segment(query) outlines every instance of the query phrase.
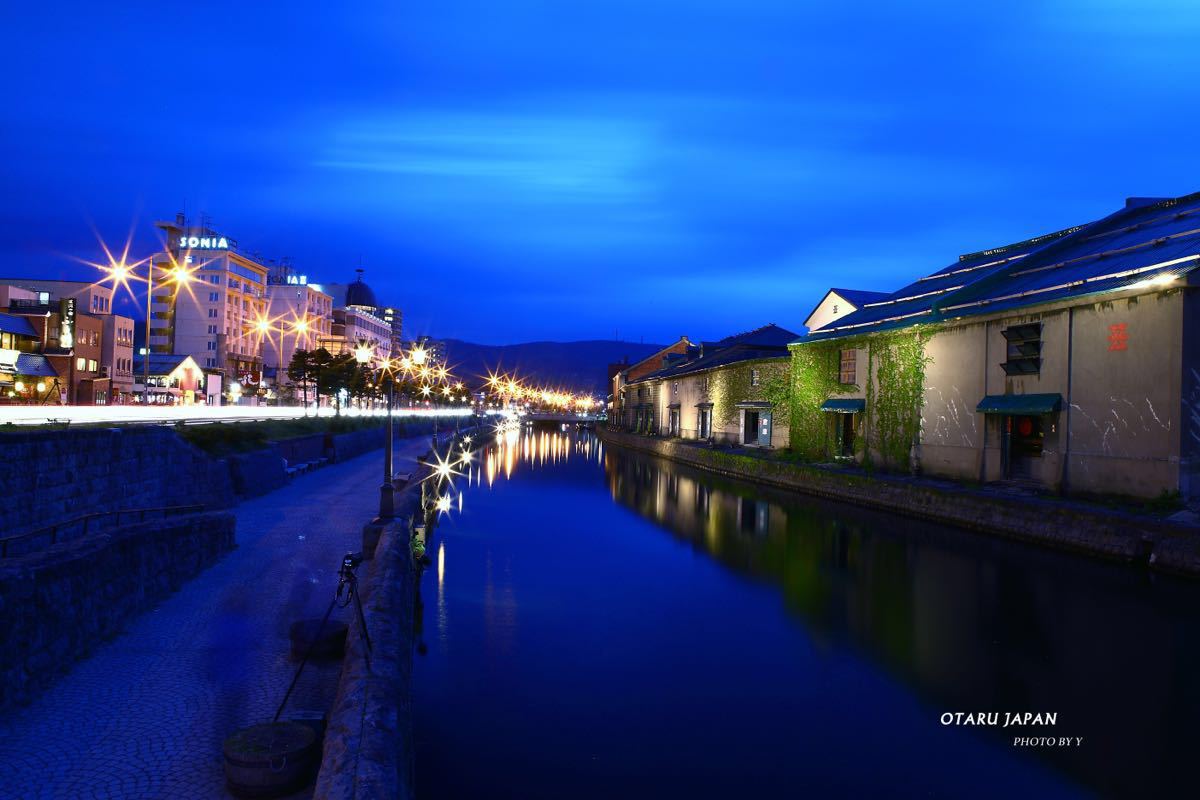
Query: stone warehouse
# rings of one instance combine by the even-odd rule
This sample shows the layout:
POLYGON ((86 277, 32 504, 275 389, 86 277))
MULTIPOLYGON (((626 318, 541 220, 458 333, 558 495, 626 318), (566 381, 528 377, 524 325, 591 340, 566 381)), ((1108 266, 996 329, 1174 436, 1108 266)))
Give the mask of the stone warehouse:
POLYGON ((788 415, 786 404, 789 344, 798 335, 772 324, 754 330, 663 355, 658 369, 639 375, 621 387, 621 407, 627 410, 622 422, 625 429, 648 434, 763 448, 786 447, 789 440, 788 415))
POLYGON ((1200 272, 1200 193, 1172 199, 1134 198, 1106 218, 1015 244, 971 254, 893 293, 858 304, 838 303, 842 314, 824 308, 807 335, 792 344, 791 446, 809 459, 839 458, 973 481, 1009 481, 1068 493, 1195 497, 1200 490, 1200 272))

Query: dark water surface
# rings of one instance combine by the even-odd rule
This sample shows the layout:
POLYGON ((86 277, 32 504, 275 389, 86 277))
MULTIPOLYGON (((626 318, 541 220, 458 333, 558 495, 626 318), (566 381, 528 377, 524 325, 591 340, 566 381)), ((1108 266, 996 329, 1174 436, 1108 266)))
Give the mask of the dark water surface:
POLYGON ((588 435, 538 431, 478 453, 470 478, 457 478, 454 502, 434 535, 421 585, 421 653, 414 658, 418 793, 423 798, 1087 797, 1196 797, 1200 713, 1200 585, 711 476, 641 454, 604 446, 588 435), (1018 712, 1056 712, 1056 725, 1005 728, 942 726, 944 712, 1018 712), (1084 737, 1078 747, 1015 747, 1016 737, 1084 737))

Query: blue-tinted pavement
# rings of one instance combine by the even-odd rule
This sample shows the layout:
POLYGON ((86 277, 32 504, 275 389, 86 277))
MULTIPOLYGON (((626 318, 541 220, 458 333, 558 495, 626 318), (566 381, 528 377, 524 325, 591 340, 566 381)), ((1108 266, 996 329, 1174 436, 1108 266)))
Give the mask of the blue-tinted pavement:
MULTIPOLYGON (((341 555, 361 548, 361 529, 377 508, 383 452, 377 451, 297 477, 283 489, 236 506, 238 548, 154 609, 131 621, 124 633, 96 650, 29 706, 0 716, 0 798, 200 798, 225 797, 220 744, 235 728, 271 719, 296 668, 289 659, 288 625, 298 618, 321 617, 334 593, 341 555)), ((287 709, 327 710, 331 705, 341 664, 307 666, 287 709)), ((427 436, 398 441, 396 471, 408 471, 428 448, 427 436)), ((335 617, 351 621, 347 610, 334 610, 335 617)))

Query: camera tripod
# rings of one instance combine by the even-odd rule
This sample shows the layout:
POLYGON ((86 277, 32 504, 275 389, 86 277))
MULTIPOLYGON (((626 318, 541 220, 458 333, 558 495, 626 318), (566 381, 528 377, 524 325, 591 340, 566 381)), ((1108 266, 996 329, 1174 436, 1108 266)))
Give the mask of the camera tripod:
POLYGON ((278 721, 299 679, 302 672, 319 641, 322 632, 334 608, 345 608, 353 602, 361 636, 365 645, 363 652, 368 672, 372 670, 370 661, 372 646, 367 627, 358 586, 356 570, 362 560, 362 553, 347 553, 343 558, 338 573, 339 580, 336 591, 302 659, 282 701, 272 721, 278 721))

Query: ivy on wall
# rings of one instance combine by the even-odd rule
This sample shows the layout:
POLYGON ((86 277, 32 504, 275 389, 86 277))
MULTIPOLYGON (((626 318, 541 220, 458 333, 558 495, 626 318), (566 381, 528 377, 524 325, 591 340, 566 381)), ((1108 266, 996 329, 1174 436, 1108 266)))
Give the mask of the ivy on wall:
POLYGON ((925 369, 931 361, 924 353, 925 338, 920 331, 909 330, 901 332, 802 344, 791 348, 791 448, 804 460, 821 460, 828 457, 831 437, 829 415, 819 409, 827 399, 858 390, 858 386, 841 385, 838 380, 841 349, 866 349, 866 363, 859 362, 859 382, 865 381, 866 409, 857 450, 866 466, 871 467, 872 451, 879 455, 886 469, 910 470, 909 455, 919 433, 921 407, 923 402, 925 369))
POLYGON ((714 426, 726 427, 739 423, 739 410, 736 403, 751 401, 766 401, 772 403, 774 412, 786 419, 790 414, 790 395, 788 382, 789 362, 781 359, 745 362, 734 366, 716 369, 709 374, 710 380, 708 396, 713 405, 714 426), (750 372, 755 369, 759 370, 759 386, 753 386, 750 372))
POLYGON ((925 355, 925 338, 919 330, 872 336, 869 347, 868 374, 875 377, 868 382, 866 409, 871 446, 880 454, 884 468, 905 471, 911 470, 910 455, 918 439, 924 394, 925 370, 932 359, 925 355))
POLYGON ((819 409, 826 399, 845 391, 838 381, 839 350, 853 345, 846 342, 815 342, 791 348, 790 394, 790 437, 792 450, 805 460, 820 460, 826 456, 829 432, 826 415, 819 409))

